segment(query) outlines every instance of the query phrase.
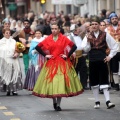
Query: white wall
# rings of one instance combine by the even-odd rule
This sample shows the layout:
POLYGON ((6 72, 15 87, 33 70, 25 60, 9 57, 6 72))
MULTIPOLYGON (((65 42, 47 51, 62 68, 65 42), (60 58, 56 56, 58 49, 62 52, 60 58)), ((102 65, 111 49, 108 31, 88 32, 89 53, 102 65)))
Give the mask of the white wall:
POLYGON ((89 13, 89 15, 97 15, 98 11, 97 13, 98 9, 97 5, 98 6, 97 0, 87 0, 89 1, 85 4, 81 6, 80 5, 81 16, 84 16, 84 14, 89 13))

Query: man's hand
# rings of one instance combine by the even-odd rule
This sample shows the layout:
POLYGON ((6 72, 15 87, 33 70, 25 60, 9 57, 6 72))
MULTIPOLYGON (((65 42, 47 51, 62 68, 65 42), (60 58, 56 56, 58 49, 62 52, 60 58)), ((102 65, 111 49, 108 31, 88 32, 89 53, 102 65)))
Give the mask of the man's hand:
POLYGON ((86 34, 87 40, 87 42, 91 42, 93 38, 92 37, 90 34, 86 34))
POLYGON ((110 61, 111 59, 111 57, 107 56, 106 57, 104 60, 105 63, 110 61))

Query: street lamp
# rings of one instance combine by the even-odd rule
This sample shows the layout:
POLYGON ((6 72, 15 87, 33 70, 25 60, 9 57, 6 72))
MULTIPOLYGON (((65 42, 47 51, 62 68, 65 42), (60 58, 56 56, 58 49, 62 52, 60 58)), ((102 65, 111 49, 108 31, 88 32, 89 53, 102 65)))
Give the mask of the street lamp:
POLYGON ((46 0, 40 0, 41 5, 42 4, 45 4, 46 2, 46 0))
POLYGON ((40 0, 40 3, 42 8, 42 12, 44 12, 45 8, 45 6, 46 0, 40 0))

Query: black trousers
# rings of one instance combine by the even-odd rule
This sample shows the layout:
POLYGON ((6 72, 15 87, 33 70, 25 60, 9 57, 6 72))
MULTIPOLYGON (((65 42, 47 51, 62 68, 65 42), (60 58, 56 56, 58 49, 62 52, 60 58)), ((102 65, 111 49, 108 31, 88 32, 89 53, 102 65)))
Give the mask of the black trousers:
POLYGON ((111 71, 114 73, 118 73, 119 67, 120 56, 120 52, 119 52, 111 59, 110 64, 111 71))
POLYGON ((107 63, 104 63, 104 61, 90 61, 89 64, 89 77, 91 86, 102 85, 108 85, 109 83, 108 72, 108 68, 107 63))
POLYGON ((78 57, 78 62, 75 68, 76 72, 76 73, 80 75, 80 80, 83 87, 83 88, 87 87, 87 81, 88 77, 87 70, 86 59, 87 58, 83 56, 79 58, 78 57))

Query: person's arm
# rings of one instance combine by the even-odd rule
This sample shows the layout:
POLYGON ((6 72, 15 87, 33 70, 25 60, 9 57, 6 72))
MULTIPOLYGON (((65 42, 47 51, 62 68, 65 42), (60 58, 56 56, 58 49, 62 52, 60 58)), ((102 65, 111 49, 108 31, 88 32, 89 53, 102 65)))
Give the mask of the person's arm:
POLYGON ((45 57, 46 55, 43 51, 39 46, 36 46, 35 49, 41 54, 45 57))
POLYGON ((46 55, 42 49, 38 46, 36 46, 35 49, 46 58, 47 58, 48 61, 50 59, 54 56, 52 55, 46 55))
POLYGON ((90 41, 89 43, 86 36, 85 36, 82 42, 82 45, 81 46, 84 52, 89 52, 91 50, 90 41))
POLYGON ((78 47, 74 44, 69 52, 67 57, 69 58, 77 48, 78 47))

